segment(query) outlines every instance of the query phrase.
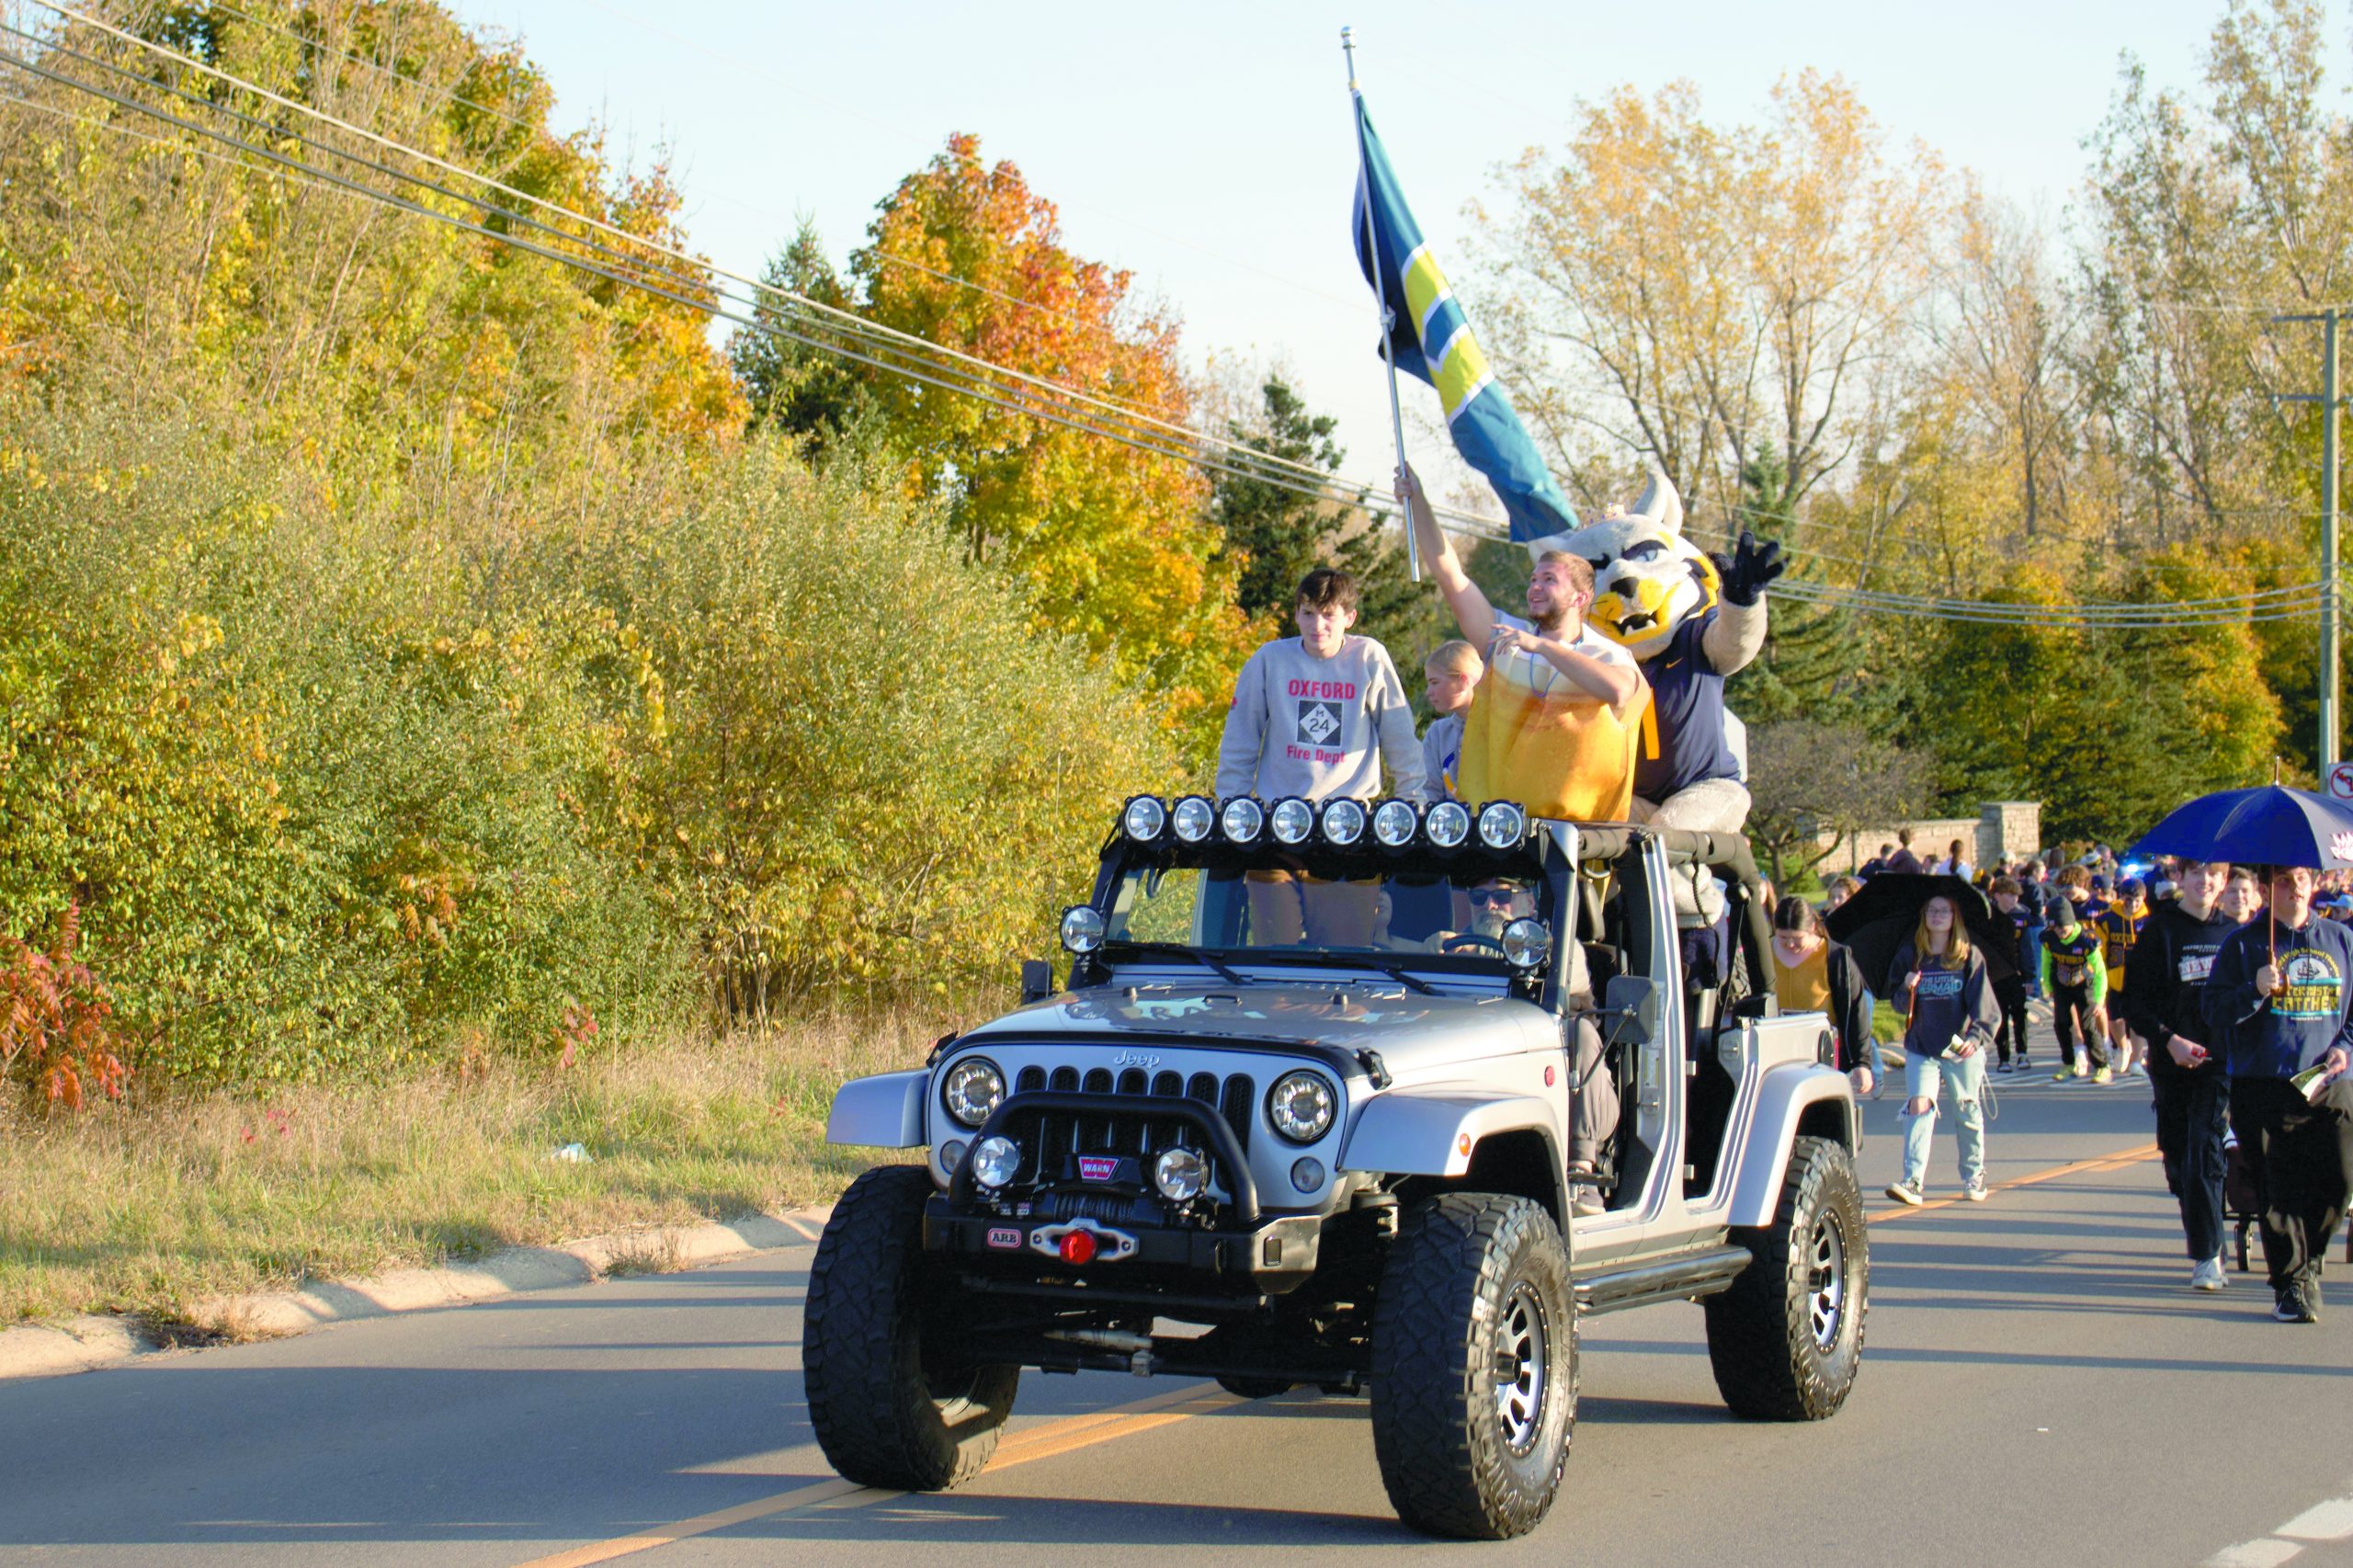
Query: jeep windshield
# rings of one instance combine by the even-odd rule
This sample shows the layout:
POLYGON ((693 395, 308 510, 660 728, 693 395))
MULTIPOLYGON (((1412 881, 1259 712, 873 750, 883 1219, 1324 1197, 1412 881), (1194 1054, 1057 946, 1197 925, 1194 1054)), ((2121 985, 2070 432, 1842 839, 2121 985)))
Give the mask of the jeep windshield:
POLYGON ((1507 971, 1502 934, 1513 918, 1529 917, 1552 926, 1550 897, 1540 878, 1482 877, 1461 881, 1430 870, 1392 870, 1363 877, 1327 879, 1287 868, 1130 866, 1123 869, 1111 888, 1103 939, 1105 957, 1116 963, 1150 962, 1158 958, 1201 963, 1233 979, 1233 964, 1337 967, 1369 970, 1407 982, 1414 971, 1501 977, 1507 971))

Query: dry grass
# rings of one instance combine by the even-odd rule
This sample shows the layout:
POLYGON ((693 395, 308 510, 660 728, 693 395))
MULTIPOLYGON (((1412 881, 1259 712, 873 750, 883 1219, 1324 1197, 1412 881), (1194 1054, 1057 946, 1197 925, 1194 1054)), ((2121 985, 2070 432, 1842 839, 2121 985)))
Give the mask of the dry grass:
POLYGON ((875 1152, 829 1149, 821 1140, 833 1090, 846 1076, 919 1063, 939 1026, 918 1016, 824 1019, 767 1030, 585 1056, 572 1068, 494 1061, 466 1072, 373 1085, 187 1095, 60 1118, 0 1109, 0 1324, 86 1312, 128 1312, 171 1323, 204 1297, 367 1275, 638 1226, 687 1223, 831 1199, 875 1152), (577 1142, 591 1158, 573 1164, 551 1156, 577 1142))

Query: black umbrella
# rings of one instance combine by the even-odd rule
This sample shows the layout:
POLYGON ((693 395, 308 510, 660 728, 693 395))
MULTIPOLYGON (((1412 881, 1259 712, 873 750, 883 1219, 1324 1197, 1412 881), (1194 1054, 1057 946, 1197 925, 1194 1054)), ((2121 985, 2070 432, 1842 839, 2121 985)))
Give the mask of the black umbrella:
POLYGON ((1972 942, 1986 959, 1990 977, 2000 981, 2017 973, 2011 951, 2015 933, 2006 917, 1996 914, 1983 892, 1961 877, 1882 871, 1867 881, 1859 892, 1825 917, 1827 933, 1850 949, 1872 994, 1881 997, 1898 950, 1914 937, 1925 903, 1939 894, 1952 900, 1972 942))

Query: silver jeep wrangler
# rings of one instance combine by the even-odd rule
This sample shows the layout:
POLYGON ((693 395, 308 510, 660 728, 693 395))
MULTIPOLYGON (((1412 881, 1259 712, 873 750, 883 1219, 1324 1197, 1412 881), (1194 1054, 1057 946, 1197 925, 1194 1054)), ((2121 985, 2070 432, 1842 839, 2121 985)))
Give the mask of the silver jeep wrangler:
POLYGON ((1790 1421, 1835 1414, 1855 1381, 1863 1342, 1869 1244, 1854 1164, 1860 1121, 1824 1016, 1776 1016, 1757 875, 1741 837, 1527 819, 1517 805, 1141 798, 1126 802, 1089 899, 1063 918, 1069 985, 1057 994, 1046 963, 1025 964, 1023 1006, 938 1045, 926 1067, 846 1083, 831 1110, 831 1142, 926 1152, 924 1162, 870 1169, 837 1203, 813 1261, 804 1323, 810 1418, 828 1461, 851 1481, 901 1490, 952 1487, 987 1463, 1024 1368, 1211 1378, 1245 1398, 1306 1386, 1370 1396, 1376 1451, 1392 1504, 1411 1526, 1449 1537, 1502 1539, 1533 1528, 1556 1495, 1573 1434, 1579 1317, 1669 1300, 1699 1300, 1717 1386, 1737 1415, 1790 1421), (1677 915, 1676 880, 1724 884, 1725 918, 1712 926, 1677 915))

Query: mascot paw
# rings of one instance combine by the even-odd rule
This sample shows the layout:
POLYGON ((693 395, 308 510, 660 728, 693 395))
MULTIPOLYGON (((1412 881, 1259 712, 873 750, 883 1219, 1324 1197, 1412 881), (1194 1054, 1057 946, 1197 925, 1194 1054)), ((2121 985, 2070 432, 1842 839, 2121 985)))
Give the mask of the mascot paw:
POLYGON ((1754 605, 1764 589, 1787 571, 1779 542, 1768 540, 1760 544, 1752 531, 1744 529, 1736 541, 1732 556, 1711 555, 1722 582, 1722 597, 1726 603, 1744 607, 1754 605))

